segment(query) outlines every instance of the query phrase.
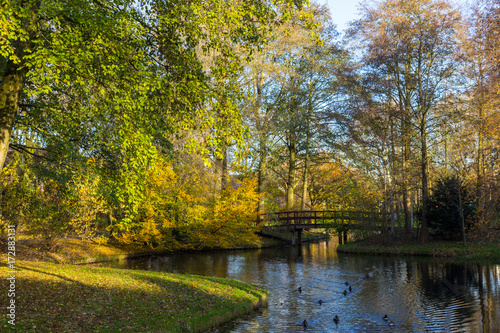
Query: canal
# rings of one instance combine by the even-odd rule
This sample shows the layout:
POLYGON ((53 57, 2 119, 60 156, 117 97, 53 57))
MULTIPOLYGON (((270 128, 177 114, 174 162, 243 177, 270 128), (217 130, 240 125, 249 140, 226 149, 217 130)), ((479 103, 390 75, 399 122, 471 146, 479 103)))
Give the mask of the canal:
POLYGON ((269 293, 269 306, 257 313, 237 320, 212 332, 419 332, 500 332, 500 264, 459 263, 451 261, 426 258, 404 258, 337 254, 335 242, 323 242, 316 244, 305 244, 295 247, 272 248, 255 250, 210 252, 168 255, 126 260, 105 264, 106 266, 232 278, 265 286, 269 293), (339 323, 333 321, 334 316, 338 316, 339 323), (305 319, 308 327, 302 326, 305 319), (390 319, 384 320, 385 314, 390 319), (391 320, 395 326, 389 325, 391 320))

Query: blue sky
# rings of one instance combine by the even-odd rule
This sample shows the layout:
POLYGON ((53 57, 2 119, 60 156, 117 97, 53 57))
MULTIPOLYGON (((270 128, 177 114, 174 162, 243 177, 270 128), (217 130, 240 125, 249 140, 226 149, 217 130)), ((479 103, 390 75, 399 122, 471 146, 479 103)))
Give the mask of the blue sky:
POLYGON ((347 23, 357 18, 357 6, 360 1, 350 0, 319 0, 318 2, 322 4, 328 4, 331 12, 333 22, 337 25, 337 29, 340 33, 347 27, 347 23))
MULTIPOLYGON (((361 3, 361 0, 315 0, 322 4, 328 4, 332 17, 333 22, 337 25, 337 30, 342 33, 347 27, 348 22, 354 20, 358 18, 357 13, 357 8, 359 3, 361 3)), ((468 0, 451 0, 454 2, 460 4, 465 4, 468 0)))

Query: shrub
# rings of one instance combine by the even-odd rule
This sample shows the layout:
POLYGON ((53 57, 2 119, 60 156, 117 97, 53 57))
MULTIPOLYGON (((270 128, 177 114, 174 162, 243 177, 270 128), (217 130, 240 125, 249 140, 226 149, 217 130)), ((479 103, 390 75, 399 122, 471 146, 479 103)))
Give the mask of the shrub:
MULTIPOLYGON (((473 198, 464 182, 457 176, 447 176, 439 179, 430 195, 428 203, 428 215, 429 227, 432 228, 436 238, 443 239, 460 239, 462 227, 462 219, 464 222, 466 231, 471 229, 475 211, 473 198)), ((422 207, 420 206, 416 211, 417 218, 421 221, 422 207)))

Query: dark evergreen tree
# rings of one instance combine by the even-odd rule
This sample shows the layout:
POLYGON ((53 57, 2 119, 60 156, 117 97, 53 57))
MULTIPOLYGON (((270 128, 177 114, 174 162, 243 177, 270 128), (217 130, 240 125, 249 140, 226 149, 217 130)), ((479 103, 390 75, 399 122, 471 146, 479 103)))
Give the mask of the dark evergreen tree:
MULTIPOLYGON (((445 176, 438 180, 429 198, 428 205, 429 209, 428 213, 429 221, 429 226, 437 239, 465 239, 465 233, 471 228, 475 212, 475 207, 473 199, 466 185, 458 176, 445 176)), ((420 206, 416 212, 417 218, 421 219, 422 210, 420 206)))

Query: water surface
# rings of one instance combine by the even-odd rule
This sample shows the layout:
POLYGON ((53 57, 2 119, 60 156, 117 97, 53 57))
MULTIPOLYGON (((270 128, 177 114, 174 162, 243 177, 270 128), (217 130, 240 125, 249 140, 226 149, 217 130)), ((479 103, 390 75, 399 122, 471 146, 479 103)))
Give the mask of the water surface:
POLYGON ((457 263, 442 260, 337 254, 335 242, 323 242, 318 244, 306 244, 301 246, 241 251, 226 251, 169 255, 127 260, 105 264, 109 266, 232 278, 265 286, 269 293, 269 306, 256 314, 237 320, 213 332, 424 332, 500 332, 500 264, 457 263), (386 314, 395 325, 391 327, 382 317, 386 314), (332 320, 336 314, 341 321, 337 324, 332 320), (307 320, 308 326, 304 329, 302 321, 307 320))

